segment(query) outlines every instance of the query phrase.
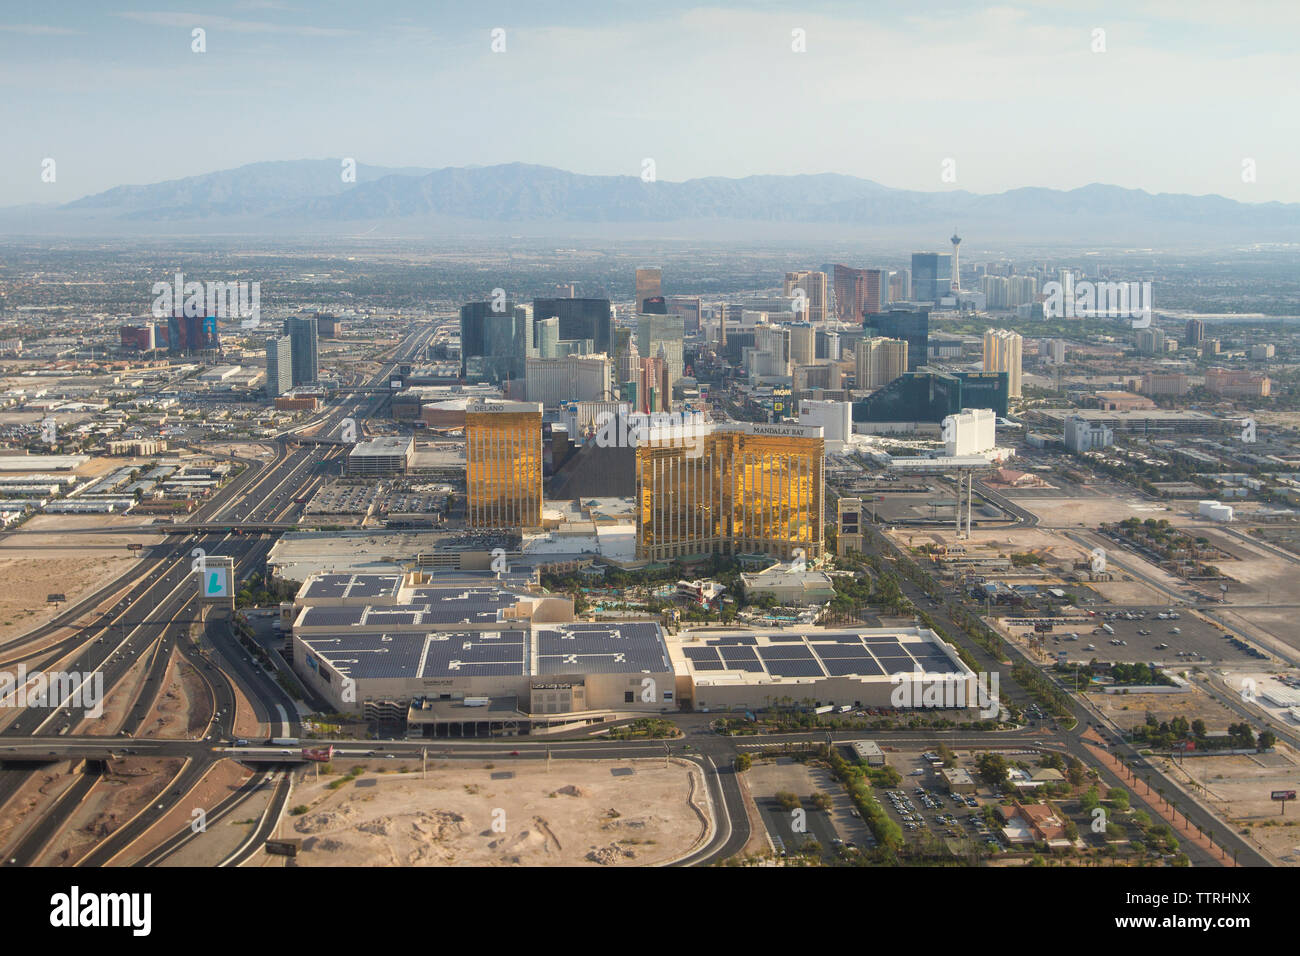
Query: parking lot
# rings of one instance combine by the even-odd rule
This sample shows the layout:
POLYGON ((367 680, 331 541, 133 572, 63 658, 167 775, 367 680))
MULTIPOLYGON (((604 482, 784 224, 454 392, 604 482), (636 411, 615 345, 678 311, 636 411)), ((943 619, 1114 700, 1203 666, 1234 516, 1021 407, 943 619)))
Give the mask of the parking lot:
POLYGON ((1201 618, 1192 610, 1171 608, 1167 606, 1121 607, 1097 604, 1089 607, 1096 615, 1089 624, 1060 624, 1049 634, 1044 634, 1043 647, 1053 658, 1065 652, 1066 660, 1085 661, 1162 663, 1173 666, 1180 664, 1240 664, 1254 660, 1249 653, 1233 644, 1219 627, 1201 618))
POLYGON ((757 760, 746 776, 758 812, 778 856, 795 856, 803 844, 814 840, 820 847, 820 858, 825 862, 875 848, 875 840, 857 812, 843 787, 825 768, 782 757, 774 760, 757 760), (775 795, 783 792, 793 793, 800 798, 800 814, 781 806, 775 795), (824 810, 816 807, 810 798, 818 792, 830 797, 830 807, 824 810))
POLYGON ((981 803, 975 796, 945 793, 932 787, 918 785, 907 789, 903 788, 883 791, 882 805, 886 808, 886 812, 902 826, 905 835, 919 837, 928 832, 935 837, 951 841, 970 840, 977 844, 989 844, 992 849, 999 845, 995 836, 984 821, 981 803))

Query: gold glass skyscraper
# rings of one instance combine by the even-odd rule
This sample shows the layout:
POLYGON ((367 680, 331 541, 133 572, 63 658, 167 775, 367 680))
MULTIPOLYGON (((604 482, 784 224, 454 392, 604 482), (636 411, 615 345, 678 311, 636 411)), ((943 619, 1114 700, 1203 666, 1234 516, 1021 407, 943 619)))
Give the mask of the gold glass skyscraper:
POLYGON ((527 402, 477 402, 466 406, 466 428, 467 524, 473 528, 535 528, 541 525, 542 477, 542 404, 527 402))
POLYGON ((822 554, 824 522, 824 443, 821 426, 730 423, 706 426, 683 435, 651 430, 637 447, 637 556, 658 561, 693 555, 761 553, 787 559, 801 555, 810 560, 822 554))

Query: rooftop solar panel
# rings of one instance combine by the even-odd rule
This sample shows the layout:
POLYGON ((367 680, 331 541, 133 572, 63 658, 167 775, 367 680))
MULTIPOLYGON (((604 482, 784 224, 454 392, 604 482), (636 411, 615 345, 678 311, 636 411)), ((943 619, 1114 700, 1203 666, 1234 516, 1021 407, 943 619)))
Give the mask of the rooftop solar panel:
POLYGON ((862 657, 866 658, 870 656, 862 645, 826 644, 813 644, 811 646, 815 654, 823 659, 838 658, 862 657))
POLYGON ((365 609, 361 607, 330 607, 308 606, 301 619, 301 625, 308 627, 340 627, 357 625, 362 621, 365 609))
POLYGON ((767 671, 774 676, 783 677, 822 677, 824 673, 819 664, 814 659, 802 660, 790 659, 786 660, 766 660, 767 671))
POLYGON ((903 673, 910 673, 915 671, 916 667, 915 663, 909 659, 905 661, 890 660, 881 660, 880 663, 886 673, 892 675, 903 673))
POLYGON ((824 661, 824 667, 831 676, 881 676, 884 672, 878 665, 866 658, 837 658, 824 661))
POLYGON ((806 660, 810 661, 814 659, 812 652, 805 646, 798 646, 758 647, 757 652, 764 661, 775 660, 806 660))

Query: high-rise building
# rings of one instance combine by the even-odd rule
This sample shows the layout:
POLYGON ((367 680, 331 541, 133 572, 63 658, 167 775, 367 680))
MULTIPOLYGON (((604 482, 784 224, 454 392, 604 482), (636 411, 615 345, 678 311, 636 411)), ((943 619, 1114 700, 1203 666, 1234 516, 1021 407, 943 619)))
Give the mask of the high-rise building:
POLYGON ((980 280, 986 299, 986 309, 991 310, 1006 310, 1010 308, 1010 278, 994 275, 986 275, 980 280))
POLYGON ((1115 443, 1113 429, 1105 423, 1092 421, 1081 416, 1070 416, 1065 419, 1063 441, 1068 450, 1080 454, 1095 449, 1110 447, 1115 443))
POLYGON ((865 270, 850 267, 840 264, 835 264, 832 269, 832 286, 835 302, 835 315, 842 321, 853 323, 861 322, 862 306, 858 299, 857 279, 865 270))
POLYGON ((559 321, 558 317, 553 316, 533 322, 535 352, 539 358, 560 358, 560 344, 559 321))
POLYGON ((833 289, 835 296, 835 314, 842 322, 861 323, 864 313, 880 313, 892 298, 902 298, 901 289, 897 295, 891 286, 891 275, 884 270, 876 269, 858 269, 836 264, 833 269, 833 289))
POLYGON ((206 316, 177 314, 168 317, 166 341, 169 352, 175 354, 187 354, 193 352, 220 348, 216 318, 206 316))
POLYGON ((1066 342, 1062 339, 1045 339, 1040 342, 1040 352, 1046 364, 1055 365, 1061 365, 1065 363, 1066 342))
POLYGON ((316 313, 319 338, 334 339, 339 338, 343 330, 343 323, 336 315, 325 313, 316 313))
POLYGON ((908 346, 907 357, 909 372, 916 369, 928 362, 929 348, 929 309, 919 309, 915 311, 899 309, 891 309, 883 314, 866 316, 865 327, 877 336, 906 340, 908 346))
POLYGON ((1271 379, 1263 373, 1244 370, 1232 370, 1225 368, 1212 366, 1205 371, 1205 388, 1212 393, 1234 398, 1257 398, 1268 397, 1271 393, 1271 379))
POLYGON ((995 415, 1006 417, 1008 401, 1008 377, 1006 372, 962 372, 951 374, 930 370, 906 373, 864 399, 854 403, 853 418, 855 422, 878 423, 921 423, 938 424, 947 416, 956 414, 965 408, 992 409, 995 415))
POLYGON ((751 382, 768 377, 788 377, 791 373, 791 326, 779 326, 757 325, 752 332, 753 346, 742 347, 742 363, 751 382))
POLYGON ((609 399, 609 362, 604 354, 585 356, 570 356, 562 358, 539 358, 529 357, 526 361, 526 392, 528 401, 540 403, 546 408, 554 408, 567 401, 605 401, 609 399))
POLYGON ((592 351, 598 353, 610 353, 612 346, 612 314, 609 300, 597 298, 553 298, 551 299, 533 299, 533 323, 553 317, 559 318, 558 331, 560 340, 587 339, 592 340, 592 351))
POLYGON ((1186 322, 1184 338, 1184 345, 1190 347, 1199 347, 1205 336, 1205 325, 1203 321, 1199 319, 1190 319, 1186 322))
POLYGON ((155 335, 155 328, 152 323, 138 326, 121 326, 120 331, 120 342, 122 350, 141 351, 153 351, 157 346, 155 335))
POLYGON ((1154 355, 1165 354, 1165 334, 1161 329, 1152 327, 1138 330, 1136 337, 1136 343, 1138 352, 1143 355, 1154 355))
POLYGON ((937 304, 943 298, 952 294, 952 255, 927 252, 912 253, 912 274, 913 300, 921 302, 929 302, 937 304))
POLYGON ((532 315, 529 310, 512 302, 499 300, 468 303, 460 309, 461 351, 461 376, 469 382, 498 384, 524 378, 526 360, 533 351, 532 315))
POLYGON ((629 354, 634 357, 635 364, 623 385, 623 397, 634 411, 643 413, 666 412, 671 408, 671 381, 667 362, 662 358, 639 358, 634 347, 629 354))
POLYGON ((1021 397, 1022 380, 1022 354, 1023 344, 1021 335, 1013 331, 989 329, 985 333, 983 339, 983 369, 987 372, 1006 372, 1008 376, 1009 397, 1015 398, 1021 397))
POLYGON ((803 270, 785 273, 783 293, 786 297, 797 296, 796 290, 801 290, 807 307, 806 314, 800 315, 800 319, 820 325, 826 321, 828 300, 828 288, 827 275, 823 272, 803 270))
POLYGON ((858 341, 856 356, 856 388, 861 389, 872 389, 881 388, 908 371, 908 344, 905 340, 874 337, 858 341))
POLYGON ((1012 309, 1033 303, 1037 293, 1037 280, 1031 276, 1025 276, 1013 275, 1008 278, 1008 298, 1007 307, 1012 309))
POLYGON ((668 313, 682 317, 685 332, 689 335, 700 332, 703 308, 701 298, 697 296, 676 295, 667 297, 667 305, 668 313))
POLYGON ((635 343, 641 358, 663 358, 668 366, 670 386, 681 378, 684 372, 683 343, 684 331, 681 316, 641 314, 637 316, 637 326, 635 343))
POLYGON ((467 525, 472 528, 511 529, 537 528, 541 523, 542 481, 542 405, 529 402, 475 402, 467 405, 465 420, 467 498, 467 525))
POLYGON ((292 339, 290 335, 268 337, 265 343, 266 365, 266 395, 269 400, 287 393, 292 387, 292 339))
POLYGON ((910 300, 912 296, 912 275, 910 269, 901 269, 890 273, 890 292, 889 297, 891 301, 899 301, 910 300))
POLYGON ((865 269, 855 280, 855 295, 860 304, 858 316, 877 314, 883 311, 889 299, 888 276, 882 269, 865 269))
POLYGON ((287 318, 283 330, 291 339, 292 367, 292 385, 313 384, 319 380, 318 326, 315 316, 299 316, 287 318))
POLYGON ((790 359, 793 365, 813 365, 816 360, 816 330, 810 323, 800 322, 789 325, 790 359))
POLYGON ((820 557, 823 548, 824 494, 824 443, 821 426, 713 423, 688 428, 649 429, 637 446, 637 556, 657 561, 697 555, 765 554, 787 559, 820 557))
POLYGON ((1191 388, 1190 378, 1185 373, 1177 372, 1164 373, 1156 372, 1145 372, 1143 376, 1141 390, 1143 394, 1154 396, 1182 396, 1187 394, 1191 388))
POLYGON ((636 272, 635 306, 634 313, 642 313, 644 302, 647 298, 662 296, 662 270, 658 268, 638 268, 636 272))

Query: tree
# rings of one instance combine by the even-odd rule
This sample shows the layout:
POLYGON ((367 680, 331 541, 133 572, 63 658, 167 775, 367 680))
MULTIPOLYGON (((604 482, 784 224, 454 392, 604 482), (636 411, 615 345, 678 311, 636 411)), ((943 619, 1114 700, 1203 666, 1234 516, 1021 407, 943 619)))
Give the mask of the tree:
POLYGON ((1270 730, 1265 729, 1259 734, 1258 741, 1258 749, 1261 751, 1267 750, 1275 746, 1276 742, 1276 735, 1270 730))
POLYGON ((999 786, 1008 779, 1009 766, 1004 756, 1000 754, 986 753, 980 755, 976 762, 976 767, 980 776, 991 785, 999 786))
POLYGON ((1080 805, 1085 812, 1091 814, 1091 812, 1100 806, 1100 798, 1097 786, 1093 785, 1080 798, 1080 805))
POLYGON ((748 753, 739 753, 736 759, 736 768, 737 772, 744 772, 750 769, 752 765, 752 756, 748 753))
POLYGON ((1124 811, 1128 810, 1130 805, 1128 792, 1123 787, 1113 787, 1108 789, 1107 794, 1107 801, 1111 803, 1117 810, 1124 811))
POLYGON ((775 794, 775 801, 781 809, 788 811, 801 807, 802 803, 798 795, 788 791, 781 791, 775 794))

